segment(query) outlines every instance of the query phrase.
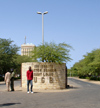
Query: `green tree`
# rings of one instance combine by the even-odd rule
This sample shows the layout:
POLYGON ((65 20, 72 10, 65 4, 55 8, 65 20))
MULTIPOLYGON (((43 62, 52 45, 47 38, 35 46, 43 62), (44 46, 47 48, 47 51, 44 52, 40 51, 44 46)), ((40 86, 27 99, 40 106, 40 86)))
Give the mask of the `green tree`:
POLYGON ((89 63, 89 66, 92 67, 92 74, 96 76, 96 75, 99 76, 100 76, 100 49, 97 49, 93 51, 94 55, 94 59, 93 62, 89 63))
POLYGON ((85 58, 81 60, 77 63, 76 62, 72 68, 73 73, 77 72, 78 76, 82 76, 87 77, 95 76, 99 77, 100 75, 100 49, 96 49, 92 51, 91 52, 86 54, 87 55, 82 56, 85 58))
POLYGON ((21 64, 25 62, 32 62, 33 61, 32 58, 28 57, 30 56, 23 55, 25 56, 17 55, 16 59, 14 59, 14 61, 16 64, 16 66, 14 70, 16 73, 16 74, 20 74, 21 72, 21 64))
POLYGON ((70 50, 71 49, 73 48, 69 45, 65 43, 61 43, 57 45, 57 44, 50 42, 52 43, 46 43, 43 45, 39 45, 38 47, 34 47, 36 48, 31 52, 33 53, 32 57, 34 61, 50 62, 60 63, 70 61, 71 59, 69 54, 70 50))
POLYGON ((19 46, 18 48, 15 44, 11 44, 14 42, 12 40, 8 39, 1 39, 0 37, 0 72, 1 74, 5 74, 6 71, 10 70, 10 68, 15 67, 16 63, 15 64, 14 59, 16 59, 18 50, 19 50, 19 46))

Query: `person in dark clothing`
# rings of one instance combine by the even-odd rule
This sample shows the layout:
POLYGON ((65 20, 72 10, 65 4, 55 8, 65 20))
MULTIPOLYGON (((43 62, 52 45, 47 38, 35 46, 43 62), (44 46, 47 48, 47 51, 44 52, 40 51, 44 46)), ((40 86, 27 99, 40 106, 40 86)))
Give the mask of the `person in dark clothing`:
POLYGON ((10 81, 11 81, 10 85, 11 87, 11 91, 14 91, 14 75, 15 75, 13 71, 15 70, 11 69, 11 77, 10 81))
POLYGON ((29 84, 31 84, 31 93, 33 93, 32 89, 33 87, 33 70, 32 72, 31 67, 29 67, 29 69, 26 74, 27 78, 27 93, 29 93, 29 84))

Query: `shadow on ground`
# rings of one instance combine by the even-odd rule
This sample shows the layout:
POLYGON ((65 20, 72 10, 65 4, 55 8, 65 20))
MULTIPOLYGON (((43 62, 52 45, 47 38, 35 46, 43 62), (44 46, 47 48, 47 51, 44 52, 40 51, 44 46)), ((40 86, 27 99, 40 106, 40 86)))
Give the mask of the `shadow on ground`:
POLYGON ((17 104, 22 104, 20 103, 3 103, 5 104, 0 104, 0 107, 7 106, 9 106, 17 104))
POLYGON ((79 87, 78 87, 67 85, 67 89, 79 89, 79 87))

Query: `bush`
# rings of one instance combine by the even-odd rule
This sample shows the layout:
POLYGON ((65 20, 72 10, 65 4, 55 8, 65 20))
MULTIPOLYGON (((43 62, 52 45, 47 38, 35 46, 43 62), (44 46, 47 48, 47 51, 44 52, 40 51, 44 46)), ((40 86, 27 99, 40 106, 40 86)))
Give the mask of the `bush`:
POLYGON ((90 79, 91 80, 93 80, 100 81, 100 77, 95 76, 91 76, 90 79))
POLYGON ((86 76, 80 75, 79 78, 86 79, 86 76))
POLYGON ((86 79, 90 79, 90 77, 86 77, 86 79))

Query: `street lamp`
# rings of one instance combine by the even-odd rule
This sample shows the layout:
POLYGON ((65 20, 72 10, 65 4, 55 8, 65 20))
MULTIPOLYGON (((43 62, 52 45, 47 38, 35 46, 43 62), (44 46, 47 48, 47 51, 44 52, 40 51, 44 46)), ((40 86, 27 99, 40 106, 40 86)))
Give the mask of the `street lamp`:
POLYGON ((37 12, 37 14, 42 14, 42 43, 44 46, 44 20, 43 15, 48 13, 48 11, 43 12, 45 13, 37 12))

